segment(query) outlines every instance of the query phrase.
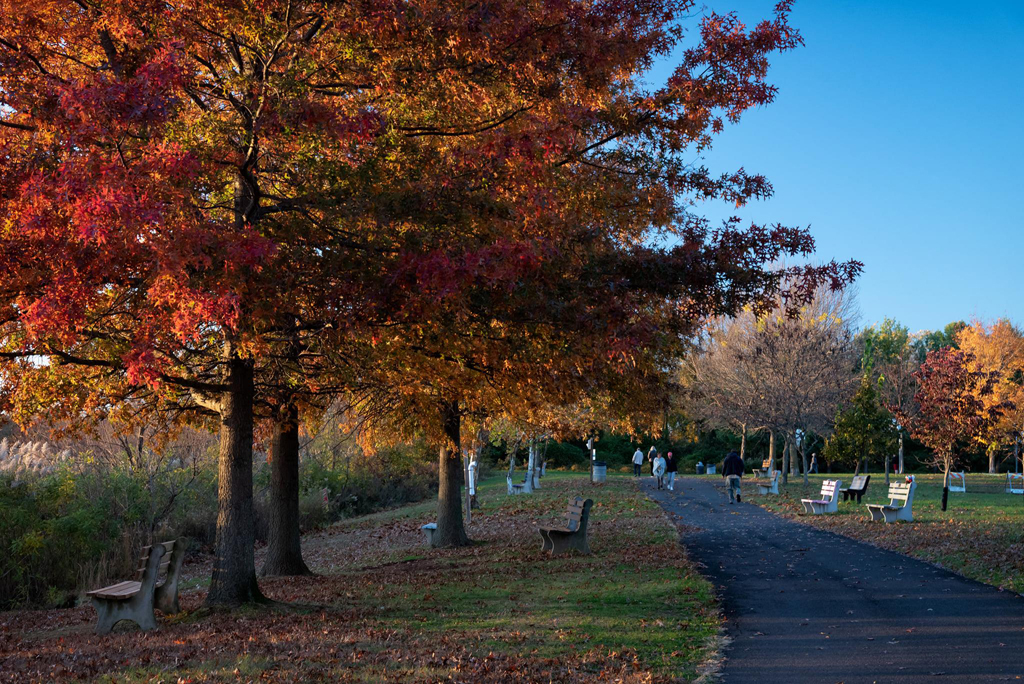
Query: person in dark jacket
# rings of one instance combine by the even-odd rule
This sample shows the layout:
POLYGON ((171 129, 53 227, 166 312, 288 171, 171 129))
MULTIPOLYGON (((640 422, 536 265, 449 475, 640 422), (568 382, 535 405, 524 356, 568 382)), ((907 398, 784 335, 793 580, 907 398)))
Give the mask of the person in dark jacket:
POLYGON ((669 491, 674 491, 674 482, 678 468, 677 461, 671 452, 668 452, 666 458, 666 471, 665 473, 667 481, 667 487, 669 491))
POLYGON ((726 478, 730 505, 741 500, 740 482, 744 471, 744 465, 743 461, 737 452, 731 451, 726 457, 723 463, 722 476, 726 478))

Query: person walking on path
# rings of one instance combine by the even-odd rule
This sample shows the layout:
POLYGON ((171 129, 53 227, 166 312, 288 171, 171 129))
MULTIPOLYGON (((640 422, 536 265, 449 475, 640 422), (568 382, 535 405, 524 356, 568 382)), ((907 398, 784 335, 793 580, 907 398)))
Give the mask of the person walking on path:
POLYGON ((741 493, 740 484, 742 476, 744 472, 744 465, 743 461, 737 452, 731 451, 726 457, 723 463, 722 476, 726 478, 729 500, 730 504, 741 501, 741 493))
POLYGON ((657 487, 659 490, 663 488, 664 475, 666 471, 666 463, 665 458, 656 452, 656 453, 653 463, 652 473, 657 480, 657 487))
POLYGON ((655 446, 652 445, 649 450, 647 454, 647 458, 650 463, 652 477, 654 474, 654 463, 655 459, 658 455, 658 452, 655 446))
POLYGON ((665 470, 667 482, 667 489, 670 491, 674 491, 674 482, 677 471, 678 464, 672 453, 673 452, 668 452, 665 460, 666 462, 666 466, 665 470))
POLYGON ((638 478, 641 474, 641 470, 644 459, 644 454, 638 446, 632 457, 632 461, 634 469, 634 476, 638 478))

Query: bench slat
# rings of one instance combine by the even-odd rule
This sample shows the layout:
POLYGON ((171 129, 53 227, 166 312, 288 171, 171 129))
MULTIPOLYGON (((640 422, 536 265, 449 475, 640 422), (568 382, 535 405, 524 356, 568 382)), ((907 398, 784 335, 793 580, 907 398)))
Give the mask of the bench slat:
POLYGON ((135 581, 125 581, 120 583, 99 589, 87 592, 87 596, 116 600, 126 600, 138 593, 141 588, 141 582, 135 581))

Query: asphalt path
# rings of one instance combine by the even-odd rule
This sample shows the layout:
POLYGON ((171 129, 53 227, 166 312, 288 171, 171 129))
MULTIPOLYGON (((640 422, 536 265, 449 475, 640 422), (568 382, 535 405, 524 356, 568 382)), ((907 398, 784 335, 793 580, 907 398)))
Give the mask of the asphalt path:
POLYGON ((723 484, 695 478, 677 480, 675 493, 656 489, 648 476, 641 485, 681 526, 681 540, 703 572, 717 587, 725 614, 727 638, 722 681, 728 684, 823 683, 985 682, 1024 681, 1024 598, 1012 592, 1003 592, 908 557, 777 516, 751 503, 728 504, 723 484))

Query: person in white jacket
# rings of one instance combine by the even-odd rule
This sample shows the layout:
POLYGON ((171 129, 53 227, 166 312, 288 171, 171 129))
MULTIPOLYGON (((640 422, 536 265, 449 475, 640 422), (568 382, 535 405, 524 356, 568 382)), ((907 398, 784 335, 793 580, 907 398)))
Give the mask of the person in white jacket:
POLYGON ((644 458, 644 454, 638 446, 633 455, 632 460, 633 465, 634 469, 634 476, 638 478, 641 474, 641 470, 644 458))
POLYGON ((657 488, 662 490, 663 486, 664 477, 666 470, 666 462, 664 457, 659 452, 655 457, 654 461, 653 472, 654 477, 657 479, 657 488))

